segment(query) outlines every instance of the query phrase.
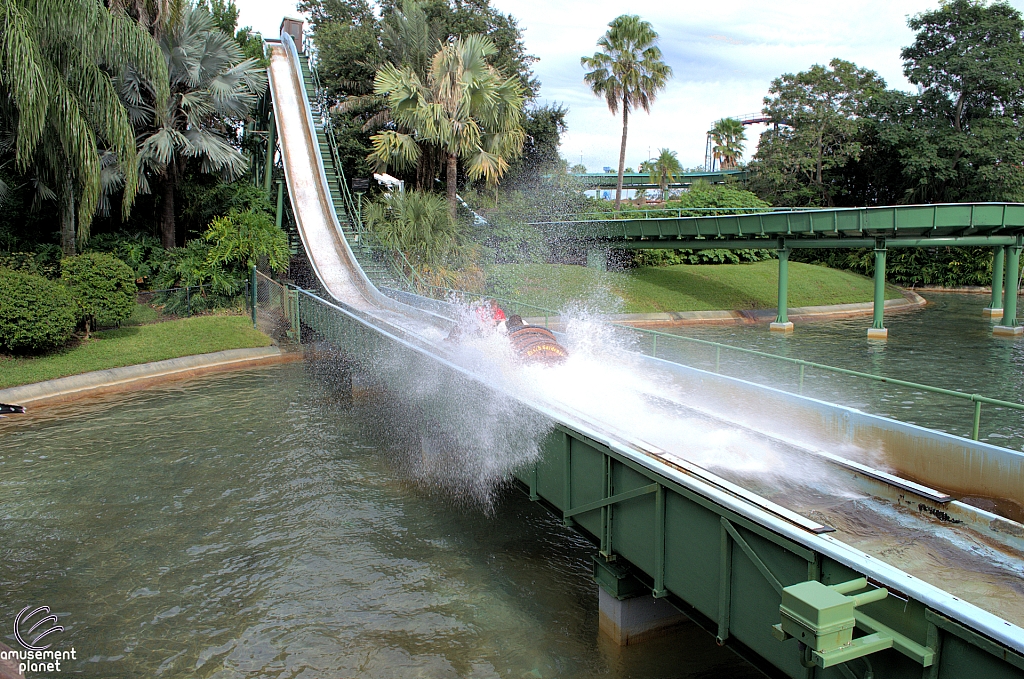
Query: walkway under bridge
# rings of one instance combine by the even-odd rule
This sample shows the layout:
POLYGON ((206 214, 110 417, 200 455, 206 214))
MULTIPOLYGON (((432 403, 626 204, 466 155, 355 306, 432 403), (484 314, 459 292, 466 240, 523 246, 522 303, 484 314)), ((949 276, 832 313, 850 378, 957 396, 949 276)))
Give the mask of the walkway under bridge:
POLYGON ((530 495, 593 541, 603 629, 622 643, 637 641, 685 615, 774 677, 1024 677, 1024 525, 959 500, 964 497, 994 498, 1024 506, 1024 455, 608 346, 588 349, 588 336, 569 332, 561 338, 574 353, 561 367, 514 367, 484 341, 445 342, 461 311, 453 304, 394 290, 385 295, 365 271, 379 265, 376 282, 388 285, 401 275, 401 267, 388 270, 354 212, 315 91, 315 74, 287 31, 279 42, 271 42, 270 91, 289 197, 307 256, 317 279, 317 290, 286 288, 254 274, 253 293, 282 311, 297 333, 332 343, 342 372, 367 376, 402 401, 425 441, 459 441, 458 423, 488 421, 489 444, 515 458, 514 475, 530 495))
POLYGON ((778 314, 771 330, 789 331, 794 328, 788 317, 788 260, 792 249, 851 248, 874 248, 874 317, 868 338, 883 339, 888 335, 883 321, 886 254, 889 248, 965 246, 994 248, 991 304, 984 310, 987 316, 1004 319, 994 330, 997 335, 1018 336, 1024 333, 1017 311, 1021 251, 1024 246, 1024 203, 976 203, 795 210, 746 210, 738 214, 687 216, 664 210, 643 211, 640 216, 594 215, 571 221, 542 221, 533 225, 557 232, 561 240, 576 240, 581 248, 602 249, 774 249, 779 257, 778 314))

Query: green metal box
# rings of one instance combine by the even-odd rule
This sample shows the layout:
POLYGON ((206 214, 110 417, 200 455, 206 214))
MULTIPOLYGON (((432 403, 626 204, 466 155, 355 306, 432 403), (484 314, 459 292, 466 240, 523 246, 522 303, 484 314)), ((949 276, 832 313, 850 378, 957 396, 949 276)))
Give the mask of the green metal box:
POLYGON ((850 644, 853 639, 853 631, 856 625, 854 616, 855 600, 842 594, 818 581, 806 581, 783 589, 780 609, 782 630, 816 651, 823 652, 834 650, 850 644))

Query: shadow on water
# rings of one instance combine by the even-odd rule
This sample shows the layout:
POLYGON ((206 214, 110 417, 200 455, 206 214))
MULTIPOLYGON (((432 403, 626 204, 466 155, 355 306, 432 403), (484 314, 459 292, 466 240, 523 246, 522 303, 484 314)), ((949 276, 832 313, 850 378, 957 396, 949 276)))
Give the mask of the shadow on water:
POLYGON ((589 576, 591 547, 518 491, 503 488, 487 498, 434 482, 424 473, 422 440, 408 434, 410 419, 366 390, 353 401, 339 398, 297 364, 191 380, 180 385, 37 410, 25 419, 0 421, 0 524, 3 529, 0 620, 10 620, 25 604, 50 605, 66 628, 56 645, 78 651, 69 669, 83 676, 240 677, 751 677, 760 675, 694 626, 668 638, 621 650, 597 638, 597 588, 589 576))

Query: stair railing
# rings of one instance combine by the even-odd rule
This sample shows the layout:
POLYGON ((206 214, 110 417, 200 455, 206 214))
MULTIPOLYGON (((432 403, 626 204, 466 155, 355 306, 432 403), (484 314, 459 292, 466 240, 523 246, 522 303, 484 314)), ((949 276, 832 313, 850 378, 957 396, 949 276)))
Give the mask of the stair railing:
POLYGON ((335 170, 335 176, 343 201, 343 206, 356 230, 361 247, 381 253, 386 264, 396 275, 398 281, 405 284, 409 290, 425 289, 427 285, 420 278, 415 268, 402 251, 388 248, 364 225, 360 211, 356 209, 345 175, 333 129, 327 92, 320 79, 316 65, 313 50, 308 50, 307 61, 313 83, 315 99, 321 126, 325 133, 335 170))

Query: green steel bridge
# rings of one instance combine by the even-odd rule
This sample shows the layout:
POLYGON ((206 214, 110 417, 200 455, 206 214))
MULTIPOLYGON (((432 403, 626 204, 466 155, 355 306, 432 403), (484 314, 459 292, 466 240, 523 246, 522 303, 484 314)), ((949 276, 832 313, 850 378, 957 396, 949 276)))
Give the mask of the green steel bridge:
MULTIPOLYGON (((609 355, 607 361, 625 360, 641 385, 670 383, 681 400, 657 391, 615 395, 605 417, 537 391, 521 391, 499 375, 483 373, 441 340, 452 326, 453 305, 422 295, 409 267, 382 249, 361 223, 340 165, 326 109, 309 55, 303 52, 301 22, 285 20, 280 41, 269 41, 271 106, 264 124, 266 189, 271 195, 274 157, 279 150, 291 210, 317 284, 311 291, 280 284, 252 271, 253 324, 268 316, 287 321, 296 337, 316 336, 342 354, 344 370, 367 375, 407 402, 410 424, 426 432, 447 427, 459 410, 490 403, 494 427, 533 423, 520 437, 541 434, 539 455, 513 472, 525 493, 592 541, 602 630, 621 644, 637 642, 685 616, 771 676, 813 679, 1024 677, 1024 596, 1017 573, 981 584, 973 552, 929 552, 929 542, 907 534, 903 521, 925 526, 945 545, 968 539, 986 543, 1019 565, 1024 553, 1024 525, 957 500, 969 495, 1024 501, 1024 454, 639 354, 609 355), (790 494, 699 466, 688 458, 688 432, 635 431, 614 412, 626 398, 669 420, 681 413, 759 437, 853 485, 877 513, 829 498, 813 512, 811 479, 790 478, 790 494), (861 537, 847 525, 869 519, 874 528, 861 537), (853 453, 872 450, 884 469, 853 453), (879 551, 873 540, 898 548, 879 551)), ((1016 272, 1020 249, 1021 206, 977 205, 692 218, 579 222, 559 225, 603 247, 776 247, 785 254, 791 247, 867 243, 879 250, 904 245, 980 242, 1004 252, 1006 272, 1016 272)))
MULTIPOLYGON (((667 187, 674 189, 691 187, 695 181, 702 181, 713 184, 718 184, 733 181, 746 181, 749 175, 749 171, 742 169, 731 169, 709 172, 690 172, 678 174, 676 181, 670 182, 667 187)), ((575 173, 570 176, 577 178, 586 190, 595 189, 615 189, 617 185, 617 173, 575 173)), ((656 189, 661 187, 651 181, 649 173, 623 173, 623 189, 656 189)))
POLYGON ((536 226, 558 232, 560 239, 574 239, 586 247, 612 249, 733 249, 768 248, 777 251, 779 262, 778 293, 778 315, 772 330, 792 330, 787 314, 788 261, 793 248, 874 248, 875 257, 874 320, 868 336, 879 338, 886 337, 883 319, 886 253, 889 248, 958 246, 992 247, 994 251, 991 303, 986 312, 1005 321, 993 331, 1004 335, 1019 335, 1023 330, 1017 320, 1017 295, 1021 249, 1024 244, 1024 204, 1000 203, 977 203, 799 210, 745 210, 736 214, 697 216, 672 215, 670 211, 647 211, 638 216, 616 217, 612 214, 596 215, 575 220, 535 222, 536 226))

